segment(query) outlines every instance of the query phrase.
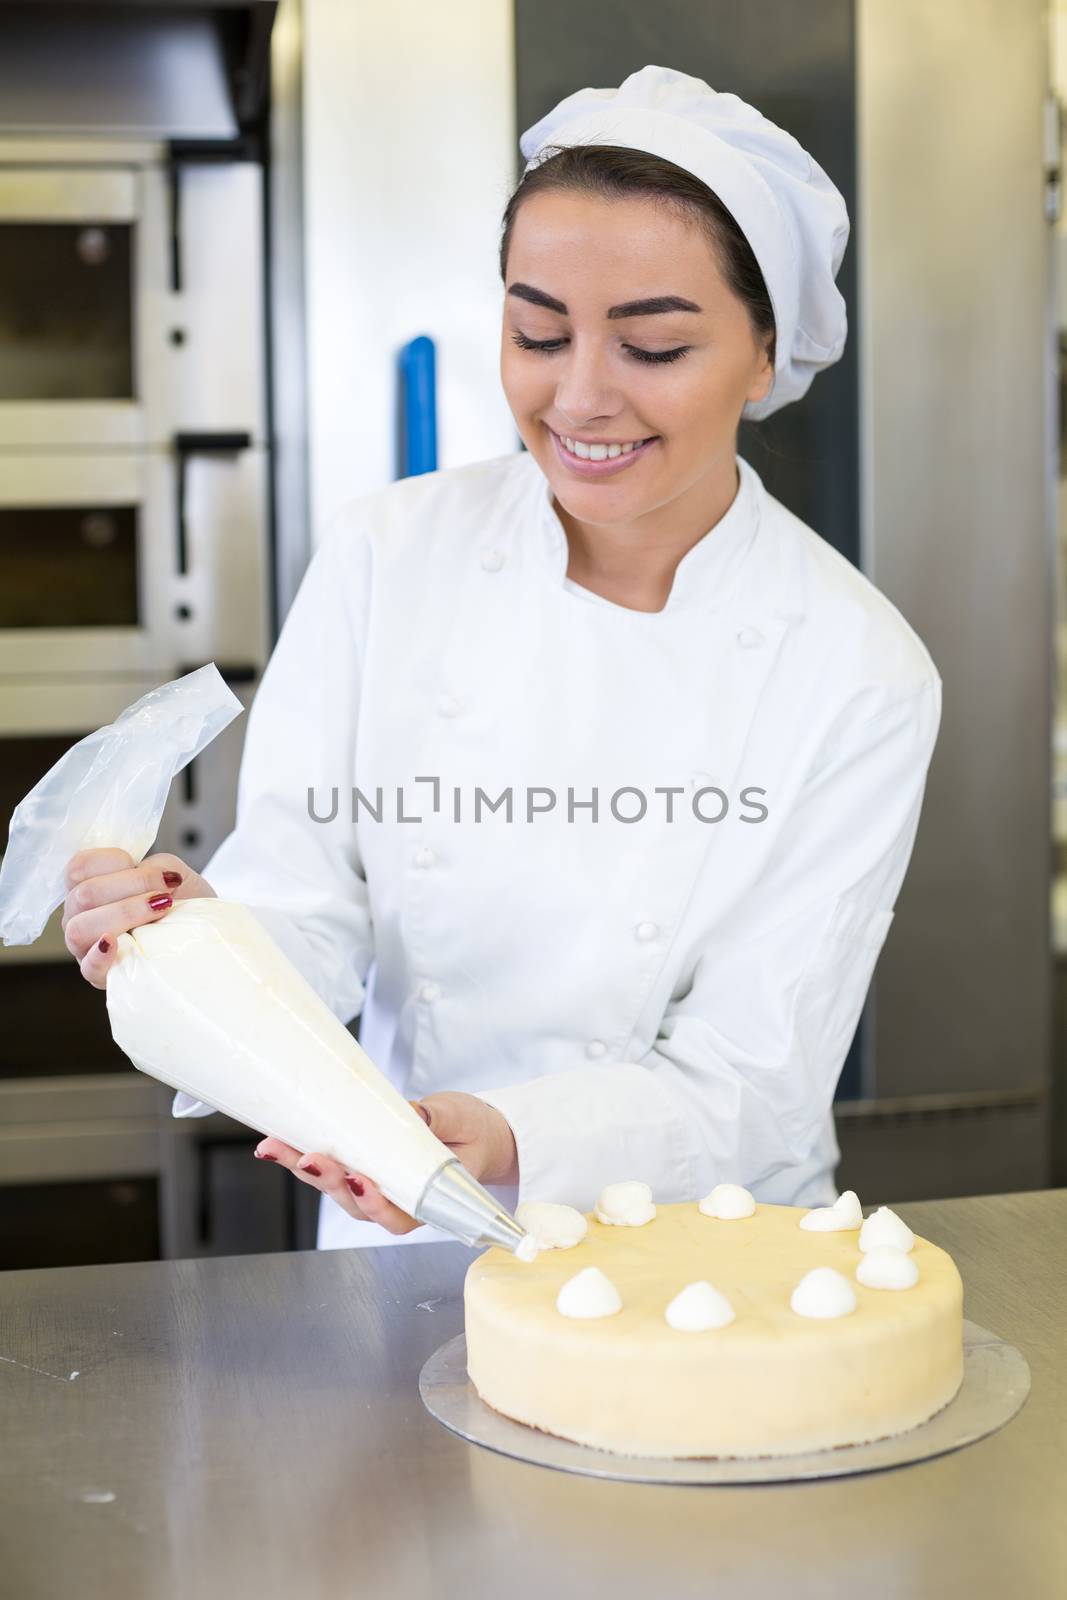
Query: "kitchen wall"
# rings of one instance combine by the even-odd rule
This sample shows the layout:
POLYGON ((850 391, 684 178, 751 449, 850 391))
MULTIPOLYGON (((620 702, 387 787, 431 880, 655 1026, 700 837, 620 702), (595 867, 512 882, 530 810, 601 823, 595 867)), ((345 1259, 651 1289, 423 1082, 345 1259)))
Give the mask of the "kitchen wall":
POLYGON ((453 0, 439 7, 408 0, 386 6, 353 4, 346 0, 303 0, 304 187, 310 526, 313 545, 332 514, 348 499, 390 482, 395 475, 394 364, 399 347, 420 333, 436 341, 439 403, 438 464, 444 468, 514 450, 518 441, 498 377, 501 292, 497 261, 500 216, 516 180, 512 7, 503 0, 453 0))

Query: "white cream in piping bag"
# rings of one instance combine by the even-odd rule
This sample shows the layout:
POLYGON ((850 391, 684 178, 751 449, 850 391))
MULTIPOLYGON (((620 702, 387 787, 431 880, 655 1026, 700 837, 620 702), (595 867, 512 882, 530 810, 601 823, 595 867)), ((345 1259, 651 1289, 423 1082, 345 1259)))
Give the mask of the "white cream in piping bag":
MULTIPOLYGON (((139 1069, 250 1126, 305 1151, 321 1152, 370 1177, 390 1200, 412 1215, 433 1176, 455 1158, 403 1096, 393 1087, 248 909, 237 903, 210 898, 178 901, 163 919, 119 935, 116 960, 108 972, 106 999, 114 1039, 139 1069)), ((522 1257, 536 1249, 532 1238, 522 1257)))

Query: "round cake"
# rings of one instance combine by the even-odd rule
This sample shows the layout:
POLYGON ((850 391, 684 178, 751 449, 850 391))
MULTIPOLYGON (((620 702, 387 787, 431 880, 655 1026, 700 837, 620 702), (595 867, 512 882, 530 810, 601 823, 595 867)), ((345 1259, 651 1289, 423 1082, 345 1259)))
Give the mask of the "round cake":
POLYGON ((877 1440, 913 1428, 950 1403, 963 1377, 962 1281, 950 1255, 885 1214, 913 1242, 902 1250, 879 1251, 898 1278, 916 1278, 905 1286, 869 1288, 855 1276, 866 1256, 860 1245, 858 1200, 854 1226, 811 1232, 808 1209, 758 1203, 750 1216, 709 1216, 695 1202, 660 1205, 643 1225, 617 1225, 587 1213, 585 1235, 572 1247, 543 1249, 533 1262, 522 1262, 501 1248, 488 1249, 468 1268, 464 1289, 468 1373, 479 1397, 498 1412, 534 1428, 602 1450, 656 1458, 767 1456, 802 1453, 877 1440), (667 1321, 667 1308, 687 1288, 686 1305, 728 1302, 733 1319, 716 1327, 693 1320, 667 1321), (822 1269, 809 1283, 831 1291, 829 1299, 800 1299, 810 1314, 794 1310, 794 1292, 807 1275, 822 1269), (590 1280, 597 1293, 586 1309, 590 1280))

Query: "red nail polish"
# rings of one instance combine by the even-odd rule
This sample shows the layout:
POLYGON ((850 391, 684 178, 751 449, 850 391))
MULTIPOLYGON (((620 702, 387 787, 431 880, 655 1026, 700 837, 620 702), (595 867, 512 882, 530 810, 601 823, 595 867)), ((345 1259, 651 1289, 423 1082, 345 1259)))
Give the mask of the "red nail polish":
POLYGON ((346 1177, 345 1181, 350 1190, 356 1198, 362 1198, 364 1194, 364 1186, 359 1180, 352 1177, 346 1177))
POLYGON ((300 1165, 300 1170, 314 1177, 322 1177, 322 1172, 314 1163, 304 1163, 300 1165))
POLYGON ((101 938, 98 942, 98 948, 100 952, 106 954, 110 949, 110 942, 105 938, 101 938))
POLYGON ((172 897, 168 894, 157 894, 149 898, 147 903, 150 908, 155 911, 161 911, 169 908, 172 904, 172 897))
POLYGON ((163 872, 163 877, 165 884, 169 887, 178 887, 183 881, 183 875, 175 871, 169 870, 163 872))
POLYGON ((277 1158, 274 1154, 254 1152, 257 1159, 273 1162, 277 1162, 277 1158))

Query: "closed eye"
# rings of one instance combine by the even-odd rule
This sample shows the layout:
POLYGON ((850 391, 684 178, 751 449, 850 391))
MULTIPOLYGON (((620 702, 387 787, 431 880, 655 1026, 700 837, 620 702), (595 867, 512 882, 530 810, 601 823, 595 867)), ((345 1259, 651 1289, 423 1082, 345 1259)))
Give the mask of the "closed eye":
MULTIPOLYGON (((675 361, 686 354, 691 347, 685 346, 661 352, 645 351, 628 345, 624 346, 634 358, 646 363, 659 363, 675 361)), ((542 341, 532 341, 519 331, 511 334, 512 341, 522 349, 549 354, 555 353, 566 341, 562 340, 542 341)))

